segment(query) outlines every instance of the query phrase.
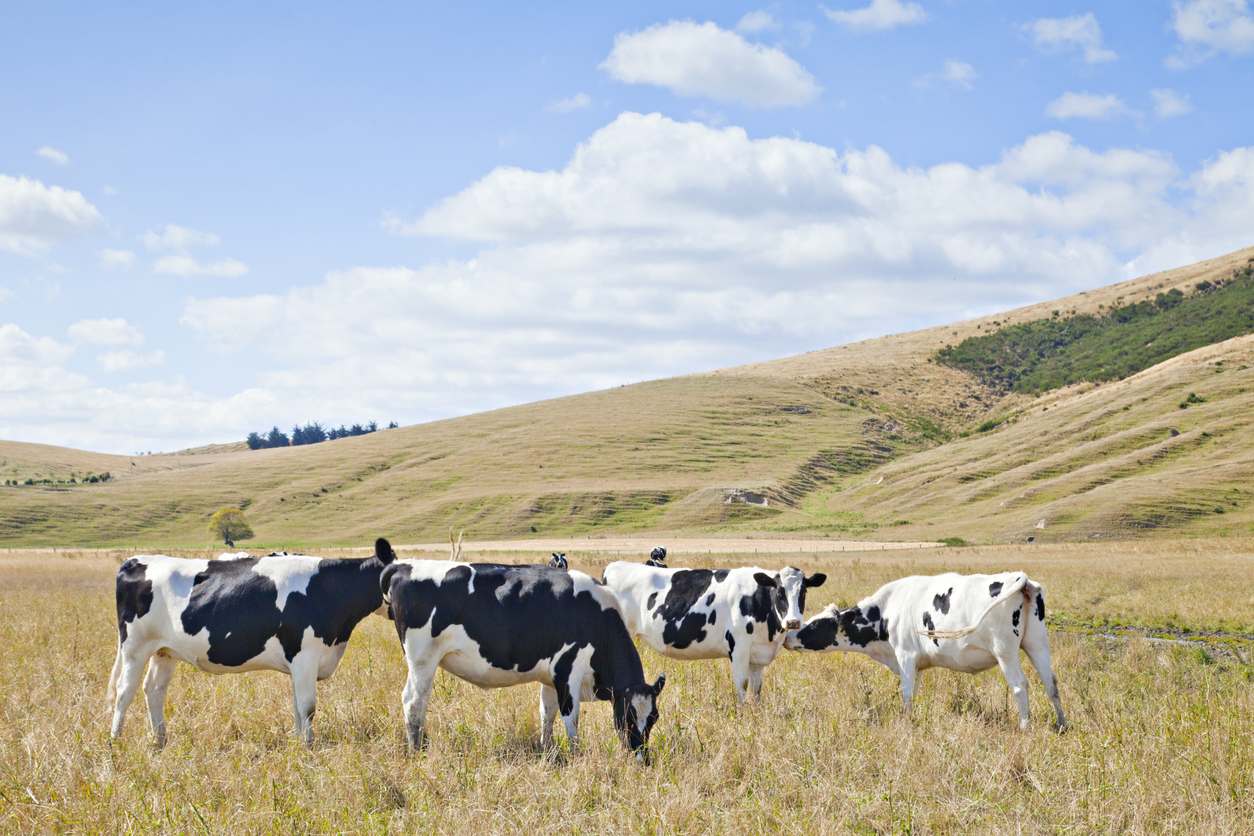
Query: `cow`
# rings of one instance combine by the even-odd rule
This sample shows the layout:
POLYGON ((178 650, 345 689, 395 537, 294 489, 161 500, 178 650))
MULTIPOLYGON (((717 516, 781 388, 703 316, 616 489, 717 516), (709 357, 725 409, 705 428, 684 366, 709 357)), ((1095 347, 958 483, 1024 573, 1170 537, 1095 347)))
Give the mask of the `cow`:
POLYGON ((568 569, 568 562, 564 553, 552 553, 552 557, 548 565, 551 567, 564 570, 568 569))
POLYGON ((1021 730, 1027 730, 1029 719, 1027 680, 1019 661, 1019 650, 1026 652, 1044 685, 1058 717, 1053 727, 1062 732, 1067 727, 1056 678, 1051 666, 1042 588, 1021 572, 995 575, 963 575, 913 576, 890 582, 852 608, 841 610, 832 604, 786 638, 786 648, 803 652, 851 651, 867 655, 899 676, 905 711, 910 712, 917 672, 934 666, 975 674, 998 665, 1017 702, 1021 730))
POLYGON ((774 574, 757 567, 718 570, 668 569, 620 561, 608 564, 603 573, 603 581, 618 600, 628 630, 659 654, 678 659, 729 658, 738 701, 745 702, 750 692, 756 698, 760 695, 764 670, 779 654, 787 630, 801 627, 807 588, 821 586, 827 578, 821 573, 806 577, 801 570, 789 566, 774 574))
POLYGON ((541 748, 548 750, 553 744, 553 719, 560 713, 572 754, 578 751, 578 717, 582 700, 609 700, 613 703, 614 721, 623 745, 644 761, 648 738, 658 716, 657 699, 666 681, 663 674, 652 684, 646 683, 640 656, 624 624, 613 594, 588 575, 537 564, 513 565, 469 563, 458 560, 400 560, 383 570, 381 582, 408 665, 408 677, 402 693, 408 745, 415 751, 425 744, 425 718, 435 675, 438 667, 483 689, 540 682, 541 748))
POLYGON ((667 568, 666 562, 667 551, 665 547, 655 547, 651 552, 649 560, 646 561, 644 565, 659 568, 667 568))
POLYGON ((207 673, 222 674, 264 669, 283 671, 292 677, 295 735, 311 745, 317 681, 329 678, 337 668, 355 626, 369 614, 385 612, 378 582, 383 569, 396 558, 386 540, 378 541, 373 556, 366 559, 324 559, 310 556, 244 557, 218 561, 151 555, 132 556, 117 570, 116 587, 119 645, 107 693, 114 706, 111 734, 115 739, 121 736, 125 714, 139 686, 146 663, 149 669, 142 682, 157 747, 165 746, 164 704, 166 691, 179 660, 207 673))

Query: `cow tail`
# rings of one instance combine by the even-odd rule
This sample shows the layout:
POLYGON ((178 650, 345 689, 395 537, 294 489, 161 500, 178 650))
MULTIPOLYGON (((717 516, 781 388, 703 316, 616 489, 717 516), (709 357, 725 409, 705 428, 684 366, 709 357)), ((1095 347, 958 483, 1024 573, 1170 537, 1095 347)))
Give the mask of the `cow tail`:
POLYGON ((380 576, 380 587, 384 604, 388 607, 390 612, 391 603, 390 596, 390 589, 392 577, 400 568, 398 564, 394 563, 389 563, 383 570, 380 576))
POLYGON ((920 635, 935 639, 956 639, 966 637, 977 630, 992 609, 1012 595, 1020 593, 1029 581, 1026 573, 1020 572, 1010 584, 1004 587, 972 625, 965 628, 954 630, 941 630, 917 631, 920 635))

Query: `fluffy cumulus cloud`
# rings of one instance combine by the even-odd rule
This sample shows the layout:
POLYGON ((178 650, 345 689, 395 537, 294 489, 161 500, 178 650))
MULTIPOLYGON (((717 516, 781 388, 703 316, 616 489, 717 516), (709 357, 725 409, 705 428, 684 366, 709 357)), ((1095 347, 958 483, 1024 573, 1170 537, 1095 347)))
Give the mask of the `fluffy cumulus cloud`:
POLYGON ((270 358, 259 385, 281 403, 317 391, 352 400, 381 415, 434 417, 797 352, 892 330, 904 330, 1061 295, 1249 245, 1254 211, 1254 154, 1244 148, 1218 156, 1194 174, 1182 173, 1166 154, 1130 149, 1091 150, 1060 131, 1033 136, 982 166, 949 163, 921 169, 902 165, 880 148, 840 150, 791 138, 751 139, 742 131, 627 112, 589 138, 556 172, 501 167, 394 231, 481 244, 475 257, 417 267, 361 267, 329 274, 322 283, 276 295, 195 299, 186 306, 182 324, 227 357, 270 358), (1182 183, 1191 191, 1192 203, 1177 200, 1182 183))
POLYGON ((1183 94, 1171 89, 1154 89, 1150 91, 1155 103, 1155 114, 1162 118, 1170 118, 1186 114, 1192 110, 1188 94, 1183 94))
POLYGON ((741 32, 756 33, 768 30, 774 30, 779 28, 779 24, 774 19, 773 14, 763 9, 745 14, 737 24, 736 29, 741 32))
POLYGON ((141 332, 121 318, 99 318, 101 319, 82 320, 71 325, 68 329, 68 335, 72 341, 108 346, 119 346, 123 345, 136 346, 140 345, 145 341, 141 332))
POLYGON ((161 365, 164 361, 164 352, 159 350, 143 354, 128 350, 108 352, 98 355, 98 361, 102 369, 107 372, 116 372, 129 371, 161 365))
POLYGON ((63 152, 48 146, 43 146, 36 152, 38 156, 45 158, 61 166, 66 166, 69 162, 69 156, 63 152))
POLYGON ((134 252, 126 249, 103 249, 98 253, 101 265, 106 267, 126 269, 133 265, 135 258, 134 252))
POLYGON ((38 180, 0 174, 0 249, 24 255, 31 255, 46 251, 55 243, 80 236, 102 225, 103 219, 98 211, 80 192, 64 189, 58 186, 47 186, 38 180))
POLYGON ((153 264, 153 273, 171 275, 187 278, 201 275, 225 277, 233 277, 246 274, 248 270, 246 265, 234 259, 225 259, 208 263, 202 263, 188 254, 163 256, 153 264))
POLYGON ((922 23, 928 19, 928 15, 920 4, 901 0, 872 0, 869 6, 861 8, 833 10, 820 6, 829 20, 854 32, 870 32, 888 30, 903 25, 922 23))
POLYGON ((590 107, 592 103, 591 96, 581 92, 569 98, 557 100, 546 106, 545 110, 549 112, 560 113, 565 113, 590 107))
POLYGON ((1064 18, 1043 18, 1034 20, 1020 27, 1020 31, 1039 48, 1046 51, 1062 51, 1079 50, 1087 63, 1096 63, 1113 60, 1117 57, 1116 53, 1103 47, 1100 27, 1092 11, 1082 15, 1075 15, 1064 18))
POLYGON ((966 90, 972 89, 973 83, 980 75, 971 64, 953 59, 947 59, 940 71, 922 76, 914 80, 913 84, 917 87, 928 90, 940 81, 966 90))
POLYGON ((220 243, 220 238, 216 234, 203 232, 173 224, 167 224, 161 234, 149 230, 139 238, 149 250, 185 250, 195 246, 211 246, 220 243))
POLYGON ((722 29, 712 22, 672 21, 632 33, 620 33, 610 54, 600 67, 617 80, 629 83, 645 83, 665 87, 684 97, 707 97, 722 101, 737 101, 753 107, 799 106, 812 101, 822 91, 814 77, 782 50, 751 43, 738 33, 722 29))
POLYGON ((1241 54, 1254 51, 1254 17, 1246 0, 1190 0, 1183 2, 1174 2, 1173 28, 1181 42, 1177 50, 1166 62, 1169 67, 1182 69, 1222 52, 1241 54))
POLYGON ((1114 94, 1091 94, 1086 91, 1080 93, 1068 92, 1048 104, 1045 111, 1047 115, 1062 120, 1075 118, 1094 119, 1108 119, 1125 115, 1137 115, 1127 107, 1119 97, 1114 94))

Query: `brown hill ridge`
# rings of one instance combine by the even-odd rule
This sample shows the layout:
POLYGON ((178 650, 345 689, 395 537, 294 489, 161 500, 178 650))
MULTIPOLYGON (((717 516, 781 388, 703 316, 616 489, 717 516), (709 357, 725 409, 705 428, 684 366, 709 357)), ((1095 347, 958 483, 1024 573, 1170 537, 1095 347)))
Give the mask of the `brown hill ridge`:
POLYGON ((1047 317, 1055 309, 1084 312, 1229 274, 1254 257, 1254 247, 1224 257, 1005 313, 776 360, 563 398, 303 447, 249 451, 240 444, 135 458, 0 441, 0 478, 57 478, 108 471, 116 478, 105 484, 0 488, 0 526, 6 545, 204 545, 209 515, 224 505, 243 507, 262 545, 359 545, 383 534, 403 542, 441 541, 453 527, 481 539, 634 532, 918 540, 960 537, 973 541, 1249 532, 1254 516, 1246 487, 1254 461, 1254 436, 1249 427, 1254 386, 1254 356, 1248 336, 1200 349, 1115 384, 1073 386, 1038 398, 1000 393, 962 372, 927 362, 937 349, 1003 324, 1047 317), (994 415, 1007 417, 999 430, 956 438, 994 415), (1178 408, 1189 391, 1206 402, 1178 408))

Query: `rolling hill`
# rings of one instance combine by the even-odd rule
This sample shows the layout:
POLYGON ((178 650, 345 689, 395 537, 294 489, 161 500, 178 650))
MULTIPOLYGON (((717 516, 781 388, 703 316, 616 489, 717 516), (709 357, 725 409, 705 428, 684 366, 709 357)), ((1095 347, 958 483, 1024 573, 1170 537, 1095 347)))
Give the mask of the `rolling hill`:
POLYGON ((451 527, 485 538, 636 532, 827 536, 988 541, 1248 532, 1254 521, 1249 475, 1254 466, 1254 337, 1239 337, 1191 351, 1116 382, 1077 384, 1035 396, 1013 393, 965 371, 935 362, 938 350, 1009 325, 1050 317, 1054 311, 1096 314, 1118 305, 1227 278, 1254 261, 1254 247, 1213 260, 993 316, 846 345, 789 358, 628 386, 307 446, 249 451, 242 443, 135 458, 0 441, 0 481, 41 482, 0 488, 0 531, 5 545, 193 546, 208 543, 207 518, 221 506, 243 507, 263 545, 358 545, 382 534, 403 542, 441 539, 451 527), (111 474, 108 482, 80 484, 87 472, 111 474))

